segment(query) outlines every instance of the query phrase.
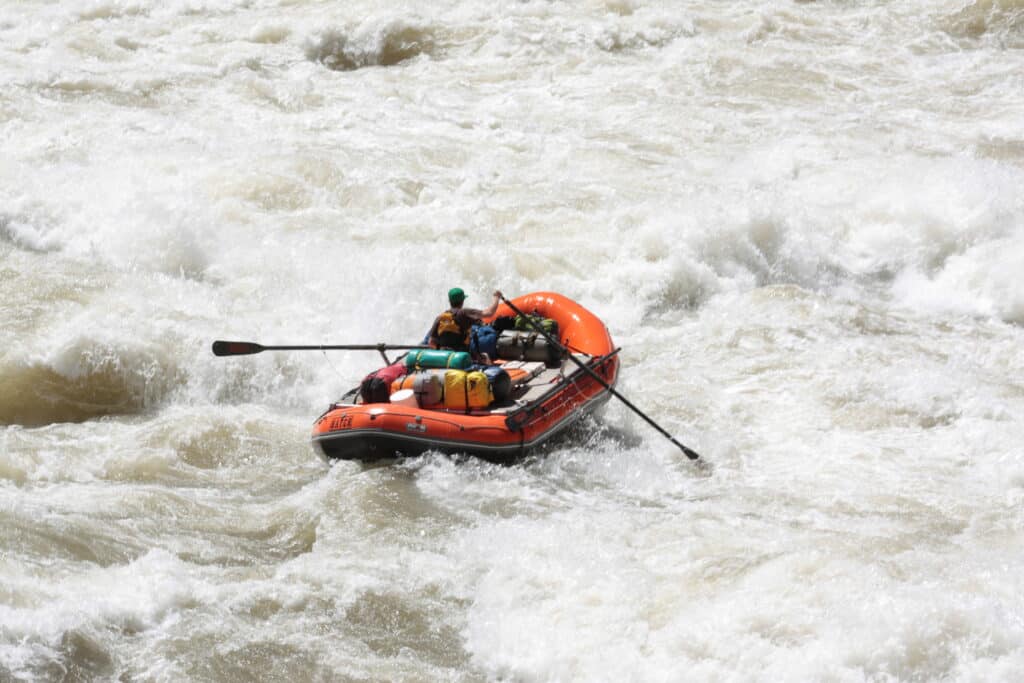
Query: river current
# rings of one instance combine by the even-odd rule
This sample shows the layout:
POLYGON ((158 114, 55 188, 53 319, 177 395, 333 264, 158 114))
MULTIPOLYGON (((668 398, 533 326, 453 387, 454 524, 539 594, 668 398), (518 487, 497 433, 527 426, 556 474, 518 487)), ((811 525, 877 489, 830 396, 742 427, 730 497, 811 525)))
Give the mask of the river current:
POLYGON ((1018 681, 1024 670, 1024 6, 1021 0, 677 2, 646 0, 399 2, 283 0, 0 0, 0 681, 1018 681), (508 467, 435 454, 384 465, 323 464, 308 445, 312 420, 381 360, 374 353, 298 352, 215 359, 214 338, 281 344, 417 343, 455 285, 483 308, 496 287, 511 296, 547 289, 568 295, 602 317, 622 351, 621 392, 704 458, 698 467, 619 403, 539 456, 508 467))

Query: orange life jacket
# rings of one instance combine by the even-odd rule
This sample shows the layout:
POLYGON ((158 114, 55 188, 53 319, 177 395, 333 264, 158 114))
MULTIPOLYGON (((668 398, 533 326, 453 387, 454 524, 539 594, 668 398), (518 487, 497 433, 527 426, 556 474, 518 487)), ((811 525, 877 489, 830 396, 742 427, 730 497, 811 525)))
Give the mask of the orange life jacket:
POLYGON ((436 333, 439 348, 468 351, 470 345, 471 323, 467 318, 465 327, 460 325, 453 311, 449 309, 438 316, 436 333))

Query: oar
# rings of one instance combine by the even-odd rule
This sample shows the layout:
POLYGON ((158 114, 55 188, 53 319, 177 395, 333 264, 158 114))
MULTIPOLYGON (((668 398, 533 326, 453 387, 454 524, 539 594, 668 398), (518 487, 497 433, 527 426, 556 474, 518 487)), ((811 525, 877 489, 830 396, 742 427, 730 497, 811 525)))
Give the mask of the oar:
POLYGON ((612 394, 679 448, 690 460, 695 460, 700 457, 698 453, 682 444, 663 428, 618 392, 609 384, 589 367, 579 360, 558 341, 550 336, 540 325, 536 324, 533 318, 525 314, 506 298, 502 296, 502 301, 510 307, 517 315, 521 316, 536 332, 540 334, 551 344, 562 353, 567 355, 569 359, 586 372, 612 394))
POLYGON ((284 351, 309 350, 375 350, 381 353, 386 363, 391 364, 385 353, 389 350, 405 350, 428 349, 432 347, 419 345, 392 345, 384 343, 372 344, 326 345, 262 345, 257 343, 240 341, 213 341, 212 350, 216 356, 249 355, 271 350, 284 351))

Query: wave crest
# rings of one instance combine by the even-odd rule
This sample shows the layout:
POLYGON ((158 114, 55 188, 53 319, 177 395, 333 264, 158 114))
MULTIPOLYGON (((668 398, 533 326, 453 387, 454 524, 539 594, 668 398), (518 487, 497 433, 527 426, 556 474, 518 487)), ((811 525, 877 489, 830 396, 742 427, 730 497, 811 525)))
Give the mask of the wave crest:
POLYGON ((377 26, 362 26, 351 35, 337 30, 327 30, 306 42, 305 52, 308 59, 322 64, 332 70, 349 71, 372 66, 392 66, 415 58, 421 55, 433 56, 436 46, 436 40, 431 28, 410 24, 399 19, 377 26))
POLYGON ((628 19, 620 19, 613 25, 602 28, 594 38, 594 44, 600 49, 611 53, 654 48, 663 48, 680 38, 692 38, 698 33, 695 23, 687 17, 676 18, 670 21, 661 16, 641 21, 627 15, 628 19))
POLYGON ((5 242, 24 250, 39 253, 59 251, 60 246, 47 229, 41 229, 11 215, 0 214, 0 242, 5 242))
POLYGON ((1019 49, 1024 47, 1024 0, 975 0, 944 20, 944 30, 953 37, 972 41, 995 40, 1003 47, 1019 49))
POLYGON ((0 424, 15 424, 35 426, 64 422, 79 422, 98 417, 139 413, 160 402, 171 389, 184 381, 182 373, 176 368, 146 352, 133 354, 113 348, 95 347, 68 351, 52 363, 21 364, 9 362, 0 364, 0 424))

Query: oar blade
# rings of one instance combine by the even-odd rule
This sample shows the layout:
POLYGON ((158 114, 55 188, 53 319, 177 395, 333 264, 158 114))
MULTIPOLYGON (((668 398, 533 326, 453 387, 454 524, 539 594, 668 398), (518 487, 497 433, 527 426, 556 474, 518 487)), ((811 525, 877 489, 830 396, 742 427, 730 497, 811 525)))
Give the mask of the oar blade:
POLYGON ((672 441, 688 458, 692 460, 696 460, 700 459, 700 455, 692 449, 682 444, 674 438, 671 438, 672 441))
POLYGON ((213 342, 212 349, 215 356, 249 355, 259 353, 264 350, 264 347, 258 344, 250 342, 228 341, 223 341, 220 340, 213 342))

